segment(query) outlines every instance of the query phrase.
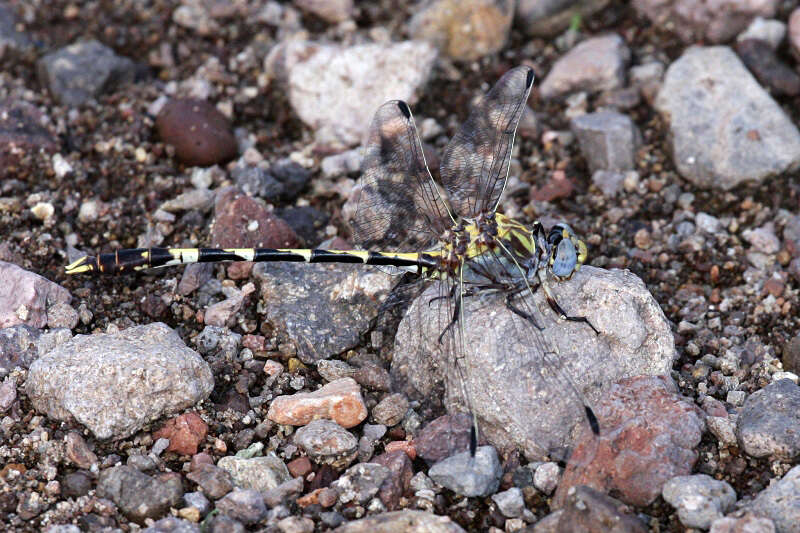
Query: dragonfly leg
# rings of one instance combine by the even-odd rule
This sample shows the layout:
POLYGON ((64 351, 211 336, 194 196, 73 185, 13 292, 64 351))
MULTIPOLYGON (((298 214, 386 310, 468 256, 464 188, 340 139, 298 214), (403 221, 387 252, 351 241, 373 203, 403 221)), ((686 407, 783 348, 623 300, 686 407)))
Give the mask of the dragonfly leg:
POLYGON ((545 280, 540 274, 540 283, 544 290, 547 302, 553 311, 558 314, 561 319, 573 322, 579 322, 587 324, 598 336, 601 332, 584 316, 571 316, 567 314, 556 300, 545 280))
MULTIPOLYGON (((514 305, 512 301, 512 294, 508 294, 506 297, 505 304, 508 309, 519 316, 531 323, 535 327, 539 330, 542 331, 544 328, 538 324, 532 315, 523 311, 514 305)), ((538 290, 538 285, 531 289, 535 292, 537 288, 538 290)))

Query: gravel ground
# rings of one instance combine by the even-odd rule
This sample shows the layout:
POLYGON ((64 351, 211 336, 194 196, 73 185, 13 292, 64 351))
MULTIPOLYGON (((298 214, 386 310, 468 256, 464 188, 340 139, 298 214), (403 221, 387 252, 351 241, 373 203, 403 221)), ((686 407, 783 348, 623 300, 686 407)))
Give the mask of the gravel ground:
MULTIPOLYGON (((0 1, 0 528, 11 531, 139 530, 282 531, 535 531, 600 530, 612 519, 625 531, 739 530, 800 531, 800 322, 797 311, 800 282, 800 12, 791 1, 768 2, 739 16, 695 10, 688 21, 676 15, 682 2, 584 2, 584 13, 531 14, 530 2, 437 1, 426 11, 394 2, 210 0, 0 1), (502 211, 525 222, 565 220, 588 243, 590 269, 559 289, 559 298, 601 328, 599 340, 578 325, 548 324, 548 333, 587 352, 566 366, 599 414, 601 436, 542 429, 570 453, 539 456, 525 425, 535 408, 475 380, 486 434, 474 459, 464 457, 469 424, 448 376, 393 351, 399 316, 369 340, 363 336, 394 280, 381 272, 310 265, 200 265, 118 276, 66 276, 64 266, 84 255, 140 246, 347 247, 361 138, 377 105, 393 97, 410 100, 431 168, 473 101, 510 68, 522 64, 533 67, 537 79, 518 133, 502 211)), ((503 383, 502 363, 487 357, 472 368, 503 383)), ((491 327, 474 334, 491 345, 491 327)))

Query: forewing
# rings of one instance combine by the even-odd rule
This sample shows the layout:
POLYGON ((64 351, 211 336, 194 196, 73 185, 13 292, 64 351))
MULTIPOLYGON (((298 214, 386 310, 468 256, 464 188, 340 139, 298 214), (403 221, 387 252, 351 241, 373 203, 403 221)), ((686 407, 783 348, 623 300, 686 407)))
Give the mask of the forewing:
POLYGON ((508 71, 472 110, 468 118, 450 142, 444 154, 440 170, 441 180, 455 213, 463 217, 471 218, 480 213, 494 211, 504 188, 508 174, 513 143, 516 130, 525 108, 534 78, 532 68, 521 66, 508 71))
POLYGON ((405 102, 394 100, 386 103, 378 109, 370 127, 365 149, 357 210, 351 222, 355 242, 366 249, 393 251, 420 251, 435 243, 442 231, 451 224, 447 208, 427 167, 414 121, 408 106, 405 102))

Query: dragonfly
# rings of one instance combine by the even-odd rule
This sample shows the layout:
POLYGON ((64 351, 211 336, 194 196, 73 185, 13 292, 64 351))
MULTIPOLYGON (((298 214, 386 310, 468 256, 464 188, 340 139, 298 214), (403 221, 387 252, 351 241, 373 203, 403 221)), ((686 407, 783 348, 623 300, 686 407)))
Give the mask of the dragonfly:
POLYGON ((352 263, 399 269, 422 284, 437 286, 427 305, 439 313, 436 322, 442 324, 437 340, 442 356, 456 369, 467 409, 473 413, 469 439, 469 452, 474 456, 479 438, 479 421, 465 386, 464 361, 472 355, 465 339, 475 314, 466 303, 487 294, 501 295, 514 321, 515 336, 527 349, 526 369, 539 373, 535 393, 558 397, 580 407, 582 421, 597 435, 600 427, 592 408, 559 363, 560 355, 547 340, 537 317, 533 295, 541 289, 550 308, 563 321, 578 322, 600 334, 586 317, 569 315, 553 295, 551 283, 567 282, 587 259, 587 248, 567 223, 558 223, 547 229, 538 221, 528 226, 497 211, 508 180, 516 129, 525 110, 534 79, 533 70, 525 65, 510 69, 473 108, 444 151, 437 179, 430 172, 409 104, 398 99, 384 103, 376 112, 365 141, 357 205, 350 223, 356 250, 239 248, 137 248, 84 257, 66 266, 66 273, 112 274, 197 262, 244 261, 263 262, 352 263))

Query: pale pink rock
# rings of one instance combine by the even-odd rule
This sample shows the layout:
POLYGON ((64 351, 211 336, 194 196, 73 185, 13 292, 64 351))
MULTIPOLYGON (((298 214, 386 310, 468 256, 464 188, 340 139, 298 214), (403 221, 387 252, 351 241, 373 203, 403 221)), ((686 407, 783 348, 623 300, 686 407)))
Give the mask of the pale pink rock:
POLYGON ((317 419, 331 419, 344 428, 350 428, 356 426, 366 418, 368 413, 358 384, 351 378, 347 377, 336 380, 314 392, 280 396, 274 399, 270 406, 267 417, 271 420, 282 425, 304 426, 317 419))
POLYGON ((47 323, 47 311, 57 303, 69 303, 71 296, 69 291, 39 275, 28 271, 14 264, 0 261, 0 328, 6 328, 20 324, 24 324, 37 328, 43 328, 47 323))
POLYGON ((674 32, 686 43, 701 41, 712 43, 722 43, 731 39, 747 27, 755 17, 772 18, 776 12, 778 0, 635 0, 632 5, 640 13, 648 17, 655 25, 669 29, 674 32))
POLYGON ((621 37, 615 33, 588 39, 578 44, 557 61, 540 86, 540 93, 543 99, 553 99, 579 91, 607 91, 623 87, 625 83, 625 68, 630 58, 630 51, 621 37))

